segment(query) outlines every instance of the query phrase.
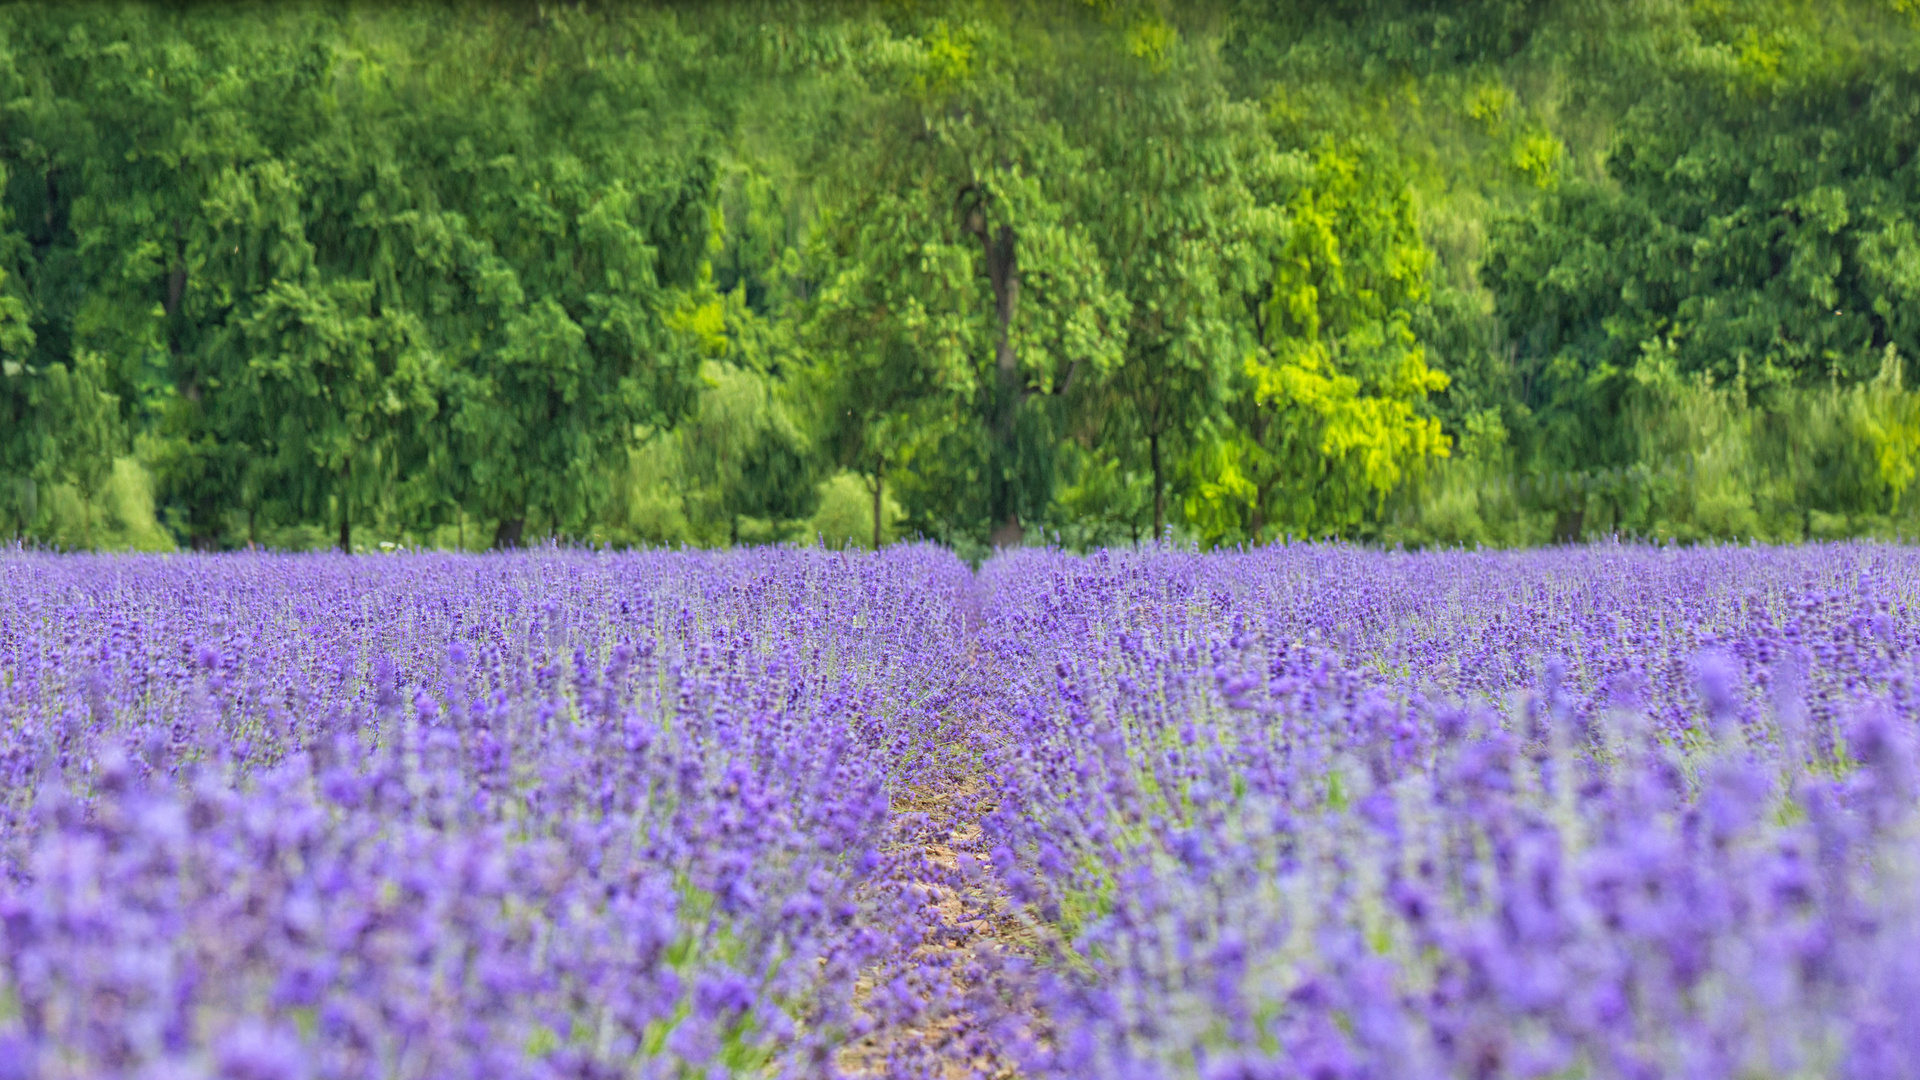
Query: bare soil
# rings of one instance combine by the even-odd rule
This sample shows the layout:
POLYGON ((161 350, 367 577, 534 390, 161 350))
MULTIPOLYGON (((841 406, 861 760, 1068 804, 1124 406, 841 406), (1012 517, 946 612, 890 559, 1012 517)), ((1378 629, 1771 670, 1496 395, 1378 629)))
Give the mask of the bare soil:
POLYGON ((895 839, 885 854, 892 870, 881 890, 914 932, 902 935, 905 944, 897 955, 859 976, 854 998, 871 1031, 840 1049, 835 1063, 845 1076, 860 1078, 1016 1078, 1017 1046, 1045 1035, 1024 978, 1032 952, 1032 934, 1013 913, 1004 880, 983 847, 979 819, 990 810, 978 779, 960 778, 917 790, 895 811, 895 839))

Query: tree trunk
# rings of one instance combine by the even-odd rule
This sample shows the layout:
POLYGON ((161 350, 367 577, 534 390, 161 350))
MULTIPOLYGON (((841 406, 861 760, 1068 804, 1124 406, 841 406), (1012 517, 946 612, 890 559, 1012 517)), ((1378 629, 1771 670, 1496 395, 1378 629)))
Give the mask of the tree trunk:
MULTIPOLYGON (((1000 410, 995 426, 1003 454, 1013 458, 1018 410, 1024 397, 1018 366, 1018 358, 1011 341, 1011 326, 1016 312, 1020 283, 1016 254, 1016 235, 1010 225, 1002 225, 995 233, 992 243, 986 245, 989 276, 994 293, 998 331, 995 356, 1000 410)), ((1018 547, 1025 535, 1019 519, 1016 496, 1017 482, 1007 492, 1006 517, 995 531, 995 546, 1018 547)))
MULTIPOLYGON (((1250 518, 1250 532, 1249 543, 1258 545, 1265 527, 1264 506, 1277 479, 1270 473, 1255 484, 1255 496, 1250 518)), ((1252 430, 1253 441, 1258 446, 1264 446, 1270 419, 1264 410, 1256 409, 1252 430)))
MULTIPOLYGON (((176 217, 172 222, 173 248, 161 303, 165 320, 166 343, 174 372, 190 371, 177 388, 186 401, 198 404, 204 397, 198 377, 181 361, 185 350, 183 318, 179 313, 187 283, 183 222, 176 217)), ((198 486, 188 494, 190 545, 195 551, 215 551, 220 549, 221 526, 219 509, 205 489, 198 486)), ((48 175, 48 222, 50 228, 52 218, 53 174, 48 175)))
POLYGON ((492 546, 496 551, 520 547, 525 526, 525 516, 503 518, 498 522, 492 546))
POLYGON ((163 313, 170 318, 177 312, 182 302, 187 281, 184 223, 176 217, 172 222, 174 245, 172 264, 167 277, 166 294, 163 304, 163 313))
POLYGON ((1580 543, 1584 534, 1584 508, 1564 509, 1557 514, 1554 530, 1556 541, 1568 544, 1580 543))
MULTIPOLYGON (((965 227, 980 242, 994 301, 996 326, 994 411, 990 426, 1003 459, 1014 459, 1017 412, 1026 395, 1020 377, 1017 354, 1011 340, 1011 326, 1016 316, 1020 285, 1020 274, 1017 257, 1017 234, 1009 223, 989 229, 984 207, 977 203, 966 212, 965 227)), ((997 493, 1005 499, 990 499, 990 512, 1005 515, 989 537, 996 547, 1018 546, 1025 533, 1019 518, 1015 482, 997 493)))
POLYGON ((1011 548, 1021 546, 1024 538, 1024 527, 1016 514, 1010 514, 1009 519, 996 527, 989 536, 990 545, 996 548, 1011 548))
POLYGON ((1011 343, 1011 325, 1016 313, 1020 282, 1015 233, 1010 225, 1001 225, 989 243, 984 240, 989 278, 994 293, 998 334, 995 353, 997 371, 1002 384, 1017 386, 1018 375, 1017 356, 1011 343))
POLYGON ((872 512, 873 532, 873 550, 879 551, 883 541, 883 497, 884 459, 876 462, 874 475, 872 512))
POLYGON ((339 474, 336 494, 338 517, 338 548, 343 553, 351 554, 351 525, 349 492, 350 488, 351 466, 350 462, 343 465, 339 474))
POLYGON ((1165 507, 1163 469, 1159 433, 1149 434, 1150 461, 1152 474, 1154 527, 1153 536, 1156 544, 1164 539, 1165 527, 1165 507))

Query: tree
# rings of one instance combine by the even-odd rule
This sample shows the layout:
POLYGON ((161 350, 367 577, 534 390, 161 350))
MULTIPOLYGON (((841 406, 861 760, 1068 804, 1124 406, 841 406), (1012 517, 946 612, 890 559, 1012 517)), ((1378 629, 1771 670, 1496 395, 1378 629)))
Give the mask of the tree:
POLYGON ((1047 61, 1024 8, 987 8, 965 21, 916 25, 905 60, 876 74, 885 90, 852 142, 872 149, 851 163, 841 200, 829 208, 821 255, 834 270, 820 300, 825 364, 842 368, 822 382, 854 397, 878 391, 887 413, 837 397, 832 410, 858 430, 833 441, 866 458, 878 508, 884 471, 905 461, 913 438, 944 441, 949 463, 921 475, 922 506, 1000 544, 1019 543, 1027 522, 1041 519, 1051 501, 1053 446, 1044 399, 1067 391, 1077 378, 1100 378, 1117 360, 1116 326, 1125 302, 1106 285, 1099 256, 1076 216, 1068 181, 1083 164, 1046 102, 1032 91, 1047 61))
POLYGON ((474 516, 494 521, 496 546, 519 544, 531 514, 558 531, 580 528, 606 498, 639 426, 667 426, 692 406, 700 357, 694 333, 668 322, 700 290, 712 227, 708 212, 715 172, 711 129, 697 103, 688 107, 636 44, 671 50, 672 30, 649 42, 611 16, 556 10, 536 13, 530 26, 505 11, 427 32, 428 59, 409 69, 397 50, 386 53, 397 168, 374 161, 364 182, 379 196, 351 222, 353 247, 392 261, 390 293, 432 317, 433 346, 444 362, 444 449, 428 457, 441 464, 440 490, 474 516), (671 138, 638 140, 632 133, 665 127, 671 138), (423 190, 407 190, 399 178, 424 178, 423 190))
MULTIPOLYGON (((907 248, 876 243, 848 245, 839 272, 819 293, 805 337, 821 351, 808 380, 822 446, 837 465, 864 476, 872 495, 874 547, 882 543, 885 485, 890 475, 910 462, 916 449, 934 439, 951 418, 942 406, 953 396, 966 394, 970 374, 959 351, 959 330, 932 317, 917 294, 927 284, 920 274, 938 273, 942 264, 931 257, 915 268, 875 266, 876 257, 907 248)), ((950 285, 957 285, 965 270, 949 258, 944 265, 950 285)), ((863 238, 887 227, 885 215, 876 215, 863 238)))
POLYGON ((1254 188, 1262 203, 1279 211, 1258 252, 1267 269, 1259 288, 1244 298, 1257 346, 1247 356, 1229 417, 1194 454, 1195 487, 1186 511, 1207 541, 1263 540, 1283 531, 1307 536, 1351 532, 1411 471, 1449 448, 1436 420, 1419 413, 1425 395, 1446 386, 1446 375, 1431 368, 1411 328, 1415 309, 1427 299, 1431 256, 1418 233, 1407 192, 1388 160, 1362 146, 1327 141, 1313 151, 1277 155, 1254 188))
POLYGON ((1912 173, 1920 132, 1911 104, 1918 93, 1914 27, 1891 12, 1853 4, 1841 17, 1763 5, 1694 25, 1663 58, 1659 76, 1619 120, 1601 178, 1569 177, 1529 210, 1498 221, 1483 277, 1497 298, 1497 313, 1515 349, 1525 403, 1538 419, 1527 433, 1538 459, 1554 468, 1632 462, 1636 447, 1618 421, 1635 385, 1633 372, 1648 348, 1669 354, 1679 374, 1737 388, 1765 408, 1785 391, 1825 384, 1856 385, 1877 377, 1888 345, 1910 356, 1920 348, 1920 277, 1911 270, 1920 251, 1912 173))
POLYGON ((817 505, 817 471, 811 449, 767 376, 721 358, 707 363, 702 377, 706 385, 692 413, 673 429, 657 436, 671 452, 672 481, 681 511, 697 539, 738 544, 742 539, 741 518, 762 521, 772 538, 784 538, 793 522, 811 516, 817 505))
POLYGON ((670 20, 568 10, 490 13, 451 22, 415 10, 366 18, 344 9, 104 9, 14 8, 0 16, 27 61, 0 122, 9 207, 31 226, 17 272, 32 334, 33 371, 84 352, 113 359, 107 378, 124 420, 143 429, 168 502, 197 546, 218 546, 234 515, 333 520, 345 544, 353 521, 400 519, 422 528, 461 509, 495 522, 498 542, 517 543, 530 513, 558 531, 579 526, 608 488, 639 425, 669 423, 692 403, 699 352, 667 319, 701 283, 713 169, 703 105, 670 85, 684 58, 670 20), (632 132, 663 129, 672 135, 646 141, 632 132))
POLYGON ((1920 21, 1889 0, 1720 4, 1241 0, 1177 7, 1160 0, 977 0, 938 5, 542 5, 480 8, 457 20, 419 7, 13 4, 0 10, 0 463, 10 528, 62 542, 92 530, 69 498, 116 500, 129 454, 152 472, 168 528, 194 546, 448 539, 474 519, 502 547, 536 534, 751 540, 785 535, 827 467, 857 472, 877 508, 899 505, 906 529, 964 545, 1017 542, 1038 526, 1083 544, 1186 523, 1211 543, 1325 531, 1410 542, 1582 535, 1588 521, 1676 536, 1882 531, 1911 509, 1904 357, 1920 351, 1913 173, 1920 21), (1707 488, 1666 468, 1679 449, 1716 458, 1715 516, 1673 509, 1707 488), (1486 453, 1443 465, 1438 424, 1486 453), (1420 523, 1444 488, 1453 524, 1420 523), (742 394, 705 386, 715 363, 742 394))
POLYGON ((422 430, 437 411, 435 361, 412 318, 375 309, 371 282, 277 284, 256 300, 241 329, 248 354, 244 395, 259 411, 252 421, 275 456, 263 464, 283 506, 295 516, 312 520, 333 513, 340 550, 352 551, 351 527, 357 507, 362 514, 398 497, 402 486, 419 482, 425 473, 406 458, 425 441, 422 430))
POLYGON ((1231 102, 1204 60, 1180 48, 1174 28, 1152 18, 1135 24, 1076 67, 1100 72, 1098 79, 1080 77, 1076 124, 1091 164, 1082 215, 1099 252, 1109 284, 1126 299, 1123 355, 1106 387, 1100 442, 1145 450, 1154 537, 1165 534, 1168 475, 1194 433, 1219 410, 1225 382, 1245 347, 1231 308, 1252 284, 1248 245, 1256 207, 1241 175, 1242 163, 1260 136, 1254 111, 1231 102))
MULTIPOLYGON (((98 355, 82 351, 66 363, 35 364, 19 358, 32 346, 17 299, 0 294, 0 476, 12 490, 0 494, 0 512, 7 512, 20 532, 29 532, 38 516, 38 490, 60 484, 71 485, 80 496, 84 514, 90 512, 91 503, 111 470, 116 452, 124 443, 117 398, 105 389, 106 365, 98 355)), ((93 543, 91 517, 83 522, 82 543, 93 543)))
MULTIPOLYGON (((98 390, 115 393, 122 420, 167 414, 175 431, 162 458, 184 464, 174 475, 195 474, 189 529, 198 539, 211 531, 239 455, 222 453, 207 431, 199 353, 231 306, 202 290, 201 272, 214 254, 196 242, 197 208, 212 180, 258 146, 242 100, 248 79, 223 62, 240 61, 238 41, 179 27, 152 12, 132 9, 121 19, 82 9, 25 8, 7 12, 6 38, 16 43, 23 76, 11 89, 4 140, 9 169, 8 200, 17 218, 28 223, 26 252, 18 265, 34 333, 34 355, 25 365, 44 371, 81 351, 115 359, 98 390)), ((255 88, 268 89, 259 77, 298 45, 252 53, 246 66, 255 88)), ((298 97, 283 85, 268 100, 298 97)))

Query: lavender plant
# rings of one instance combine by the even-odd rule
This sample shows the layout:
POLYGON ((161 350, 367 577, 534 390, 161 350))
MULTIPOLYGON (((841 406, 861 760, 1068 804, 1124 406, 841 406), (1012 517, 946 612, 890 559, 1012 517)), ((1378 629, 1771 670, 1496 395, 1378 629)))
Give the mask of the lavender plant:
POLYGON ((1298 546, 1216 556, 1023 553, 988 566, 981 636, 1009 673, 990 770, 1001 802, 987 824, 1014 898, 1055 939, 1043 1000, 1055 1038, 1027 1049, 1027 1075, 1159 1077, 1908 1077, 1920 1074, 1914 671, 1916 556, 1887 547, 1667 550, 1609 547, 1522 554, 1390 554, 1298 546))
POLYGON ((127 558, 0 554, 0 1077, 478 1077, 976 1075, 1163 1078, 1920 1076, 1920 776, 1914 743, 1917 556, 1897 547, 1583 549, 1517 554, 1391 554, 1317 545, 1232 554, 1013 552, 975 574, 933 547, 865 556, 820 552, 127 558))
POLYGON ((856 894, 876 872, 890 791, 911 783, 946 740, 938 690, 958 670, 965 567, 927 548, 871 559, 824 553, 349 557, 67 558, 14 552, 0 563, 0 1076, 446 1077, 817 1074, 856 1024, 850 989, 891 926, 856 894))

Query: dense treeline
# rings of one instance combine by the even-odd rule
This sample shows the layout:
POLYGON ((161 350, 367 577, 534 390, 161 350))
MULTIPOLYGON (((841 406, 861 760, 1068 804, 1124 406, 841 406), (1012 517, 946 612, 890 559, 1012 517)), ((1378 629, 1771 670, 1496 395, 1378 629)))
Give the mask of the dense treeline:
POLYGON ((1920 14, 1908 0, 1469 0, 1223 0, 1203 5, 1114 0, 790 4, 7 6, 0 21, 0 533, 81 545, 512 545, 540 536, 622 544, 932 536, 965 549, 1042 538, 1078 545, 1174 534, 1212 545, 1331 533, 1388 543, 1533 543, 1617 533, 1685 539, 1890 534, 1910 528, 1920 448, 1920 398, 1903 383, 1920 334, 1920 14))

